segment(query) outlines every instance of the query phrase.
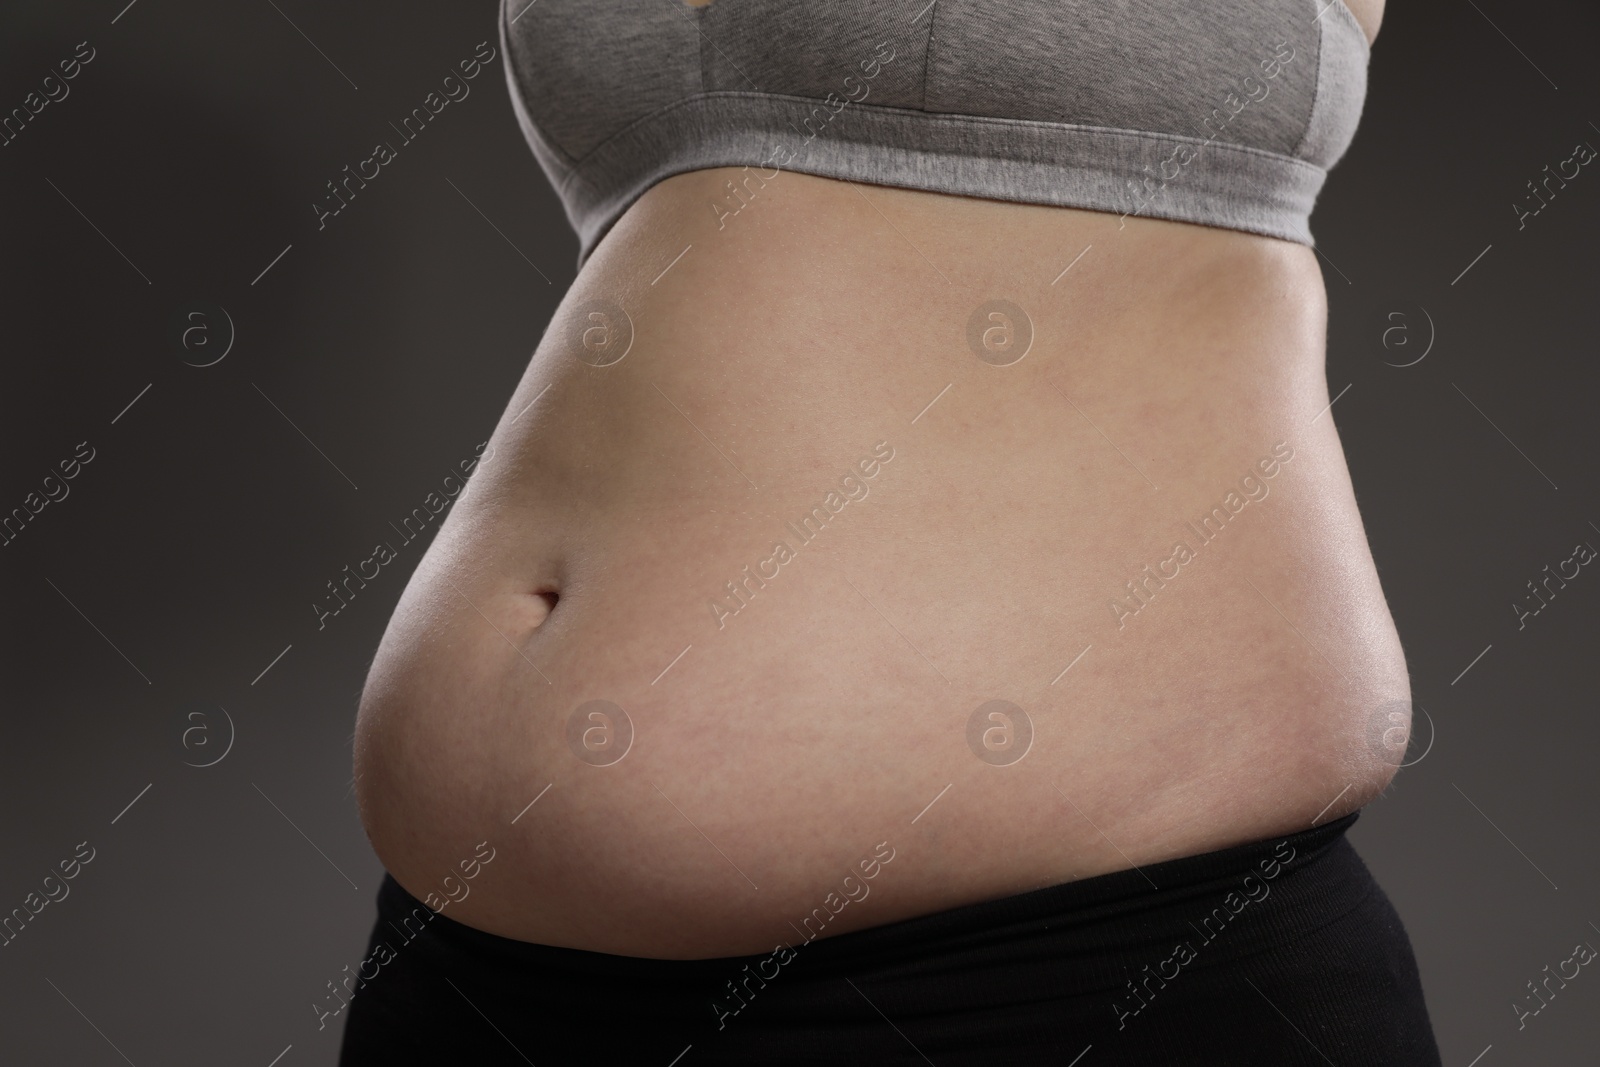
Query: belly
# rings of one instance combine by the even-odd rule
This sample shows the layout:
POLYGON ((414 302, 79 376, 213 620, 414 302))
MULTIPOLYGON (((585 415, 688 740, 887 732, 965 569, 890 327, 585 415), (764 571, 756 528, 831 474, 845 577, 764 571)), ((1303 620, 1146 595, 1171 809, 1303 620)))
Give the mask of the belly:
POLYGON ((407 588, 374 661, 357 722, 357 791, 371 843, 400 883, 460 921, 511 938, 623 954, 686 959, 746 953, 1301 828, 1361 805, 1387 783, 1397 759, 1383 747, 1410 708, 1405 665, 1365 541, 1322 377, 1326 303, 1313 252, 1280 241, 1183 224, 885 189, 786 173, 729 200, 729 172, 701 171, 659 183, 617 224, 559 307, 478 468, 407 588))

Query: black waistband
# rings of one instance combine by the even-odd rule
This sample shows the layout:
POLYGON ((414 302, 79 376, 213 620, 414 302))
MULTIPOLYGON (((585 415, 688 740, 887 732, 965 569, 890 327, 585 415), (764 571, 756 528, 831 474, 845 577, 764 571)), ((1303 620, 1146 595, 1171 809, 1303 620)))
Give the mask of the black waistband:
MULTIPOLYGON (((1321 826, 1252 843, 1048 887, 808 942, 796 936, 783 942, 811 979, 944 959, 956 966, 1001 956, 1011 960, 1037 952, 1082 956, 1085 966, 1080 976, 1085 987, 1113 988, 1125 981, 1127 965, 1148 955, 1153 963, 1169 956, 1181 941, 1209 967, 1297 939, 1359 906, 1375 885, 1343 835, 1359 816, 1356 812, 1321 826)), ((428 932, 454 951, 517 970, 525 968, 642 985, 720 979, 771 957, 771 953, 688 961, 640 958, 528 943, 482 932, 438 913, 427 924, 428 932)), ((380 921, 429 911, 387 875, 379 895, 380 921)))

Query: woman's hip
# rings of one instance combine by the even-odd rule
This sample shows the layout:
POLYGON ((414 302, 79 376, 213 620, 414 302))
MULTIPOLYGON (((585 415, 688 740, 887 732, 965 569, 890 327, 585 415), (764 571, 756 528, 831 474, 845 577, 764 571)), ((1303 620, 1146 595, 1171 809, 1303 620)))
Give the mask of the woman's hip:
POLYGON ((809 1063, 870 1056, 877 1062, 968 1063, 1142 1064, 1157 1063, 1439 1063, 1409 942, 1394 909, 1343 835, 1354 815, 1312 830, 973 904, 901 922, 821 938, 808 924, 766 953, 704 960, 644 959, 533 944, 490 935, 431 911, 386 877, 369 950, 368 978, 351 993, 342 1062, 354 1066, 428 1054, 467 1057, 474 1063, 651 1062, 682 1064, 809 1063))

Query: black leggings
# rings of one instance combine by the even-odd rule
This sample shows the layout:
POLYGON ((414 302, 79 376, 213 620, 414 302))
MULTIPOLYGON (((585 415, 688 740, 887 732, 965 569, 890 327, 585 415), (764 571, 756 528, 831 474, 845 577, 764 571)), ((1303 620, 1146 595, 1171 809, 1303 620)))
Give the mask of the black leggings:
POLYGON ((388 960, 349 1001, 341 1067, 404 1063, 673 1065, 869 1063, 877 1065, 1051 1064, 1055 1067, 1191 1064, 1421 1067, 1440 1064, 1411 948, 1398 915, 1344 835, 1355 814, 1320 827, 1276 839, 1073 882, 811 942, 796 940, 778 951, 748 957, 679 961, 626 957, 532 944, 490 935, 431 912, 386 876, 368 956, 386 942, 388 960))

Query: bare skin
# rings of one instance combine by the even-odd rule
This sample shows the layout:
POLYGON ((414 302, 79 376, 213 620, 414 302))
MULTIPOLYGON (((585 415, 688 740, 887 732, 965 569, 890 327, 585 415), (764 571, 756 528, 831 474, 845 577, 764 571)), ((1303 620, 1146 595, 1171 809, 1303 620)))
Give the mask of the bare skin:
POLYGON ((1385 0, 1342 0, 1345 4, 1362 28, 1370 44, 1375 43, 1385 8, 1385 0))
MULTIPOLYGON (((1202 226, 845 183, 785 172, 720 227, 709 209, 734 170, 682 174, 655 185, 608 234, 561 305, 474 474, 398 605, 368 679, 357 724, 357 791, 369 837, 389 872, 423 898, 485 839, 498 853, 448 915, 503 937, 620 954, 684 959, 762 952, 787 941, 882 841, 895 853, 861 897, 828 921, 823 936, 1303 829, 1359 807, 1387 785, 1395 763, 1371 741, 1380 708, 1410 698, 1405 662, 1364 536, 1323 378, 1327 303, 1314 252, 1287 242, 1202 226), (569 720, 592 699, 622 707, 634 733, 624 759, 597 767, 569 743, 569 720), (996 298, 1020 307, 1033 335, 1025 356, 1011 364, 967 340, 974 310, 996 298), (1020 706, 1032 728, 1026 751, 968 743, 973 714, 991 699, 1020 706), (625 357, 603 344, 620 308, 633 325, 625 357), (822 504, 821 532, 792 528, 822 504), (1219 534, 1193 528, 1223 504, 1219 534)), ((979 718, 986 741, 1020 743, 1018 721, 979 718)))

